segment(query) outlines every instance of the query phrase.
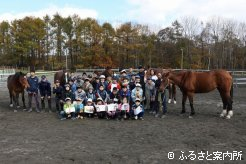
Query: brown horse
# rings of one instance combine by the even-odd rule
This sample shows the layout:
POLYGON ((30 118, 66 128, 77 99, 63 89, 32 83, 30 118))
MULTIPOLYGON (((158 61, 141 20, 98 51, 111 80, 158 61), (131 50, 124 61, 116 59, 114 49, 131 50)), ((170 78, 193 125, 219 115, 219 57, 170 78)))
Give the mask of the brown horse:
POLYGON ((226 115, 227 120, 231 118, 233 114, 232 108, 233 84, 232 76, 227 71, 223 70, 213 70, 215 71, 203 72, 199 72, 185 71, 176 73, 170 72, 167 73, 163 75, 163 78, 162 83, 160 89, 163 90, 167 84, 168 79, 172 80, 176 85, 178 85, 183 95, 182 102, 182 114, 185 113, 185 105, 187 97, 189 98, 190 105, 191 109, 190 117, 195 114, 194 108, 193 105, 193 98, 195 93, 206 93, 211 91, 217 88, 219 92, 222 99, 223 105, 223 112, 221 113, 221 117, 225 117, 226 115))
POLYGON ((112 77, 114 72, 112 70, 110 67, 108 67, 99 75, 105 75, 106 79, 109 75, 110 76, 112 77))
MULTIPOLYGON (((173 101, 174 104, 176 104, 176 85, 170 80, 168 80, 168 85, 167 89, 168 87, 169 96, 168 103, 171 103, 173 101)), ((149 69, 145 71, 145 78, 144 76, 145 82, 151 75, 151 71, 153 70, 155 75, 157 75, 159 73, 164 74, 171 71, 171 69, 167 69, 155 68, 149 68, 149 69)))
POLYGON ((19 108, 19 95, 21 92, 22 96, 23 106, 24 110, 26 108, 24 94, 24 89, 25 89, 30 86, 29 85, 27 80, 26 75, 21 72, 18 72, 13 75, 10 75, 7 80, 7 87, 9 91, 10 99, 10 107, 15 107, 14 112, 17 112, 17 108, 19 108), (14 106, 13 104, 14 101, 14 106))
POLYGON ((54 84, 56 80, 59 80, 60 82, 60 84, 63 88, 67 82, 68 84, 69 77, 69 73, 67 71, 63 70, 59 71, 54 74, 54 84))

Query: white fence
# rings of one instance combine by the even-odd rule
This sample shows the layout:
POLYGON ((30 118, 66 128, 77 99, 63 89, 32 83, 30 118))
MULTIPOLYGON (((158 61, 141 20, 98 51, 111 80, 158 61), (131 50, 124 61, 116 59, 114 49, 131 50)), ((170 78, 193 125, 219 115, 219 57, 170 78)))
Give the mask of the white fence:
POLYGON ((15 72, 15 69, 9 68, 11 69, 7 68, 0 68, 0 79, 1 81, 5 81, 9 75, 15 74, 16 70, 15 72))
POLYGON ((238 86, 239 85, 246 85, 246 78, 235 78, 234 83, 236 86, 237 88, 238 86))

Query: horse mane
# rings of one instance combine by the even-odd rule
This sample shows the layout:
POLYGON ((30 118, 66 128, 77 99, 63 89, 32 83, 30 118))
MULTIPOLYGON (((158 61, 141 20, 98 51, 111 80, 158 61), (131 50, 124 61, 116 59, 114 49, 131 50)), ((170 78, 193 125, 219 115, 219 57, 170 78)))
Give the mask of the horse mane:
POLYGON ((25 75, 24 73, 20 71, 21 72, 17 72, 14 74, 14 78, 18 79, 19 78, 22 76, 26 76, 25 75))

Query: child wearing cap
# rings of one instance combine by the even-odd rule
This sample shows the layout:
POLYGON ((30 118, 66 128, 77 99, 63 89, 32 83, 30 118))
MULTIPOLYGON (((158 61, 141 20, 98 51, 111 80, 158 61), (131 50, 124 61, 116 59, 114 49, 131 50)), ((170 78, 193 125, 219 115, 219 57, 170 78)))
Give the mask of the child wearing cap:
POLYGON ((75 96, 72 91, 71 92, 70 86, 71 85, 67 84, 63 87, 65 87, 65 89, 63 93, 63 101, 65 101, 65 99, 69 97, 73 103, 74 99, 75 101, 75 96))
POLYGON ((63 106, 64 110, 60 112, 61 121, 62 120, 66 120, 64 119, 71 118, 73 120, 77 119, 75 117, 75 108, 73 104, 72 103, 71 98, 66 98, 65 101, 64 108, 63 106))
POLYGON ((97 98, 101 98, 104 103, 107 103, 109 98, 108 94, 104 88, 104 85, 101 84, 98 91, 97 90, 96 96, 97 98))
POLYGON ((89 78, 87 76, 84 81, 84 85, 83 83, 82 88, 86 93, 89 91, 89 87, 92 87, 92 83, 91 85, 89 78))
POLYGON ((78 118, 83 119, 83 114, 84 104, 82 102, 81 98, 77 98, 75 102, 74 101, 75 110, 75 114, 76 118, 77 118, 80 119, 78 118))
POLYGON ((137 83, 135 88, 132 90, 131 94, 131 98, 134 103, 137 97, 138 98, 141 100, 142 100, 143 96, 143 91, 140 84, 138 83, 137 83))
POLYGON ((87 93, 86 94, 87 101, 89 98, 92 99, 92 102, 96 102, 96 96, 94 90, 95 89, 91 86, 90 88, 89 86, 89 89, 87 93))
POLYGON ((63 87, 60 85, 60 81, 58 80, 56 80, 53 88, 53 94, 55 94, 56 110, 58 112, 59 112, 63 110, 63 87))
POLYGON ((93 113, 84 113, 85 118, 86 117, 90 117, 89 118, 94 116, 95 112, 95 107, 93 102, 91 98, 88 98, 85 106, 93 106, 94 110, 93 113))
POLYGON ((86 93, 82 88, 82 86, 78 86, 76 91, 75 94, 75 99, 81 98, 82 102, 84 103, 84 102, 86 98, 86 93))
POLYGON ((100 80, 99 84, 99 88, 102 84, 103 85, 105 90, 107 91, 108 85, 107 81, 104 79, 106 78, 105 75, 100 75, 99 80, 100 80))
POLYGON ((132 107, 131 114, 134 118, 136 121, 138 119, 143 120, 144 113, 144 109, 142 104, 141 106, 141 100, 138 98, 136 98, 135 103, 132 107))
POLYGON ((42 110, 45 111, 45 98, 47 99, 48 103, 48 108, 50 113, 52 112, 51 109, 51 85, 49 81, 47 79, 45 75, 42 75, 41 77, 41 81, 39 83, 39 90, 41 98, 41 102, 42 110))
POLYGON ((119 109, 118 118, 122 120, 122 119, 126 119, 130 117, 130 107, 127 97, 123 97, 122 99, 122 103, 120 103, 118 107, 119 109))

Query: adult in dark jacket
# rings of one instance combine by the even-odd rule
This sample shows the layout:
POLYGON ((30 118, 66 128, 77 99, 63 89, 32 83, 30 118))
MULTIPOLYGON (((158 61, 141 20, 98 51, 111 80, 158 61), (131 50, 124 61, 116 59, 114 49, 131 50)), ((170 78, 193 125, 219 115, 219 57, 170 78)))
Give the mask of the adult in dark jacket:
POLYGON ((37 76, 35 75, 35 71, 33 68, 30 72, 30 78, 29 76, 27 80, 28 82, 30 87, 27 88, 28 96, 28 102, 29 108, 28 112, 32 112, 32 98, 36 99, 35 100, 36 108, 36 110, 39 114, 40 110, 39 107, 38 94, 39 80, 37 76))
POLYGON ((59 112, 60 114, 60 111, 63 111, 63 98, 62 100, 63 96, 63 88, 60 84, 60 82, 61 81, 57 80, 56 79, 55 84, 53 88, 53 94, 55 94, 56 109, 58 113, 59 112))
POLYGON ((47 79, 45 75, 42 75, 41 77, 41 81, 39 83, 39 90, 41 98, 41 102, 42 110, 45 111, 45 98, 47 98, 48 104, 48 108, 50 113, 52 112, 51 109, 51 85, 49 81, 47 79))

